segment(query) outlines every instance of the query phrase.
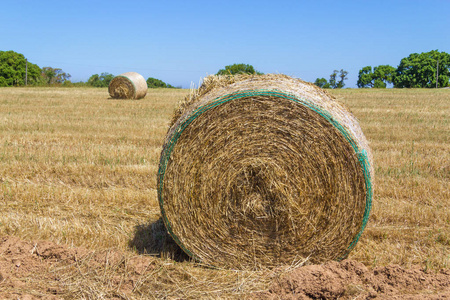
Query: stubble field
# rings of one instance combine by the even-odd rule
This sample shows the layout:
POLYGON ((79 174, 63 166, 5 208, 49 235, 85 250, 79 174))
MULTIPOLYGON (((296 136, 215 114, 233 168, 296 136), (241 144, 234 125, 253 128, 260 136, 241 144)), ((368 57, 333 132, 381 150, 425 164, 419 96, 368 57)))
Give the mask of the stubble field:
MULTIPOLYGON (((156 188, 156 176, 162 143, 175 106, 189 91, 170 89, 150 89, 144 100, 111 100, 105 88, 0 88, 0 296, 13 298, 18 296, 68 298, 229 298, 244 297, 269 289, 273 281, 292 271, 293 266, 281 267, 277 270, 238 271, 210 269, 190 261, 165 234, 161 224, 156 188)), ((405 269, 419 267, 428 273, 450 268, 450 89, 377 90, 346 89, 330 91, 348 106, 358 119, 374 153, 375 169, 375 190, 373 207, 367 228, 349 258, 372 268, 396 264, 405 269)))

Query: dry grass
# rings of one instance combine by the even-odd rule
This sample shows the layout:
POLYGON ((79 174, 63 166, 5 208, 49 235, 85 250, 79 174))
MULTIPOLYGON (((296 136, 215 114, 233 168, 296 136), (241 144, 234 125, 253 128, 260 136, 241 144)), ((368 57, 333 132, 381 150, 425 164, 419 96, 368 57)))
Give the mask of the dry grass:
POLYGON ((435 90, 349 90, 335 91, 335 95, 346 103, 360 120, 363 131, 371 142, 371 147, 374 153, 376 185, 374 203, 369 224, 357 249, 350 257, 359 260, 369 265, 382 265, 394 263, 406 266, 413 264, 422 264, 429 268, 437 269, 450 266, 450 91, 445 89, 435 90))
MULTIPOLYGON (((266 272, 238 272, 200 267, 186 260, 166 237, 161 229, 156 189, 156 175, 162 143, 173 111, 177 103, 187 94, 187 90, 153 89, 143 101, 108 100, 107 89, 0 88, 0 235, 13 235, 26 240, 44 239, 71 246, 82 246, 92 250, 119 249, 129 258, 145 252, 155 254, 155 271, 139 283, 128 298, 176 297, 193 298, 200 296, 212 298, 241 296, 266 287, 273 274, 266 272)), ((437 269, 450 266, 450 90, 342 90, 331 92, 347 104, 359 120, 374 154, 376 183, 373 207, 369 224, 350 258, 375 266, 396 263, 405 266, 420 264, 428 268, 437 269)), ((115 275, 126 276, 124 269, 93 270, 87 262, 75 271, 69 268, 57 268, 52 271, 64 279, 66 296, 99 297, 107 292, 115 275)))

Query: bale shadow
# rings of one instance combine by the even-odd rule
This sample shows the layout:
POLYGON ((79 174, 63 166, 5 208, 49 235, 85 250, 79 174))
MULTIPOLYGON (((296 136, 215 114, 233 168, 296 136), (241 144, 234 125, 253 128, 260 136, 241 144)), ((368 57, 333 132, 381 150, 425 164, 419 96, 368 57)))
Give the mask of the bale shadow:
POLYGON ((135 233, 133 239, 129 241, 129 247, 136 250, 140 254, 148 254, 157 256, 166 259, 171 259, 178 262, 190 261, 191 259, 178 245, 168 233, 161 217, 157 221, 145 224, 140 224, 135 227, 135 233))

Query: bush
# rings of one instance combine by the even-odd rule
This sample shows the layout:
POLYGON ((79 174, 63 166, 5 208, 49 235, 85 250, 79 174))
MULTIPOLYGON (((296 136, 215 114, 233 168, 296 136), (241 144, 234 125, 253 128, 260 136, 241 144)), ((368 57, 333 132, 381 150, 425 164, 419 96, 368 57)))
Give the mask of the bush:
MULTIPOLYGON (((17 53, 13 51, 0 51, 0 86, 21 86, 25 85, 26 64, 26 60, 23 54, 17 53)), ((27 84, 31 85, 35 85, 42 81, 41 74, 41 69, 36 65, 28 62, 28 67, 27 84)))
POLYGON ((260 72, 255 70, 253 66, 248 64, 235 64, 231 65, 225 66, 225 69, 220 69, 217 73, 216 75, 226 75, 245 74, 255 74, 260 75, 264 74, 260 72))
POLYGON ((111 74, 106 72, 104 72, 100 74, 102 75, 95 74, 90 77, 87 82, 87 83, 89 86, 98 87, 108 87, 111 81, 114 77, 115 76, 111 74))
POLYGON ((155 78, 149 77, 146 82, 147 82, 148 89, 149 88, 175 88, 175 87, 171 85, 166 83, 161 80, 155 78))

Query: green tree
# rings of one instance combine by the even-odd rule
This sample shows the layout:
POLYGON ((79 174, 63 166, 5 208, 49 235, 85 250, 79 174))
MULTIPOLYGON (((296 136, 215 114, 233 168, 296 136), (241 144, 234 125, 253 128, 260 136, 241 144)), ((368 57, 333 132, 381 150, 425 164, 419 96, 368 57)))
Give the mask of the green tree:
POLYGON ((6 87, 8 86, 8 82, 7 81, 4 77, 0 76, 0 87, 6 87))
POLYGON ((348 72, 342 69, 340 71, 336 70, 335 69, 331 75, 328 83, 330 88, 337 89, 343 88, 345 85, 344 81, 348 79, 346 76, 348 75, 348 72), (339 80, 336 78, 339 77, 339 80))
POLYGON ((396 69, 393 67, 389 65, 380 65, 376 67, 374 67, 374 87, 377 88, 386 88, 387 84, 389 83, 393 83, 393 79, 395 75, 396 69))
POLYGON ((335 89, 337 87, 337 83, 336 79, 337 73, 339 71, 335 70, 334 70, 332 74, 331 73, 329 81, 330 87, 331 88, 335 89))
MULTIPOLYGON (((339 73, 339 80, 336 85, 336 88, 340 89, 344 87, 345 85, 344 81, 348 79, 346 76, 348 75, 348 72, 342 69, 341 69, 339 73)), ((336 72, 336 71, 337 70, 333 71, 336 72)))
POLYGON ((325 78, 317 78, 314 83, 316 85, 322 88, 330 88, 330 84, 328 82, 325 78))
POLYGON ((407 57, 402 59, 396 70, 396 73, 393 79, 394 87, 397 88, 429 88, 436 87, 437 71, 438 60, 439 62, 439 72, 438 87, 447 87, 450 83, 450 54, 436 50, 429 51, 431 52, 413 53, 407 57))
POLYGON ((87 84, 94 87, 108 87, 111 81, 114 77, 114 75, 106 72, 104 72, 99 75, 97 74, 92 75, 88 80, 87 84))
POLYGON ((373 75, 372 68, 371 66, 367 66, 365 67, 364 67, 359 71, 357 85, 360 88, 373 87, 373 75))
POLYGON ((221 69, 215 74, 218 75, 226 75, 245 74, 255 74, 260 75, 264 74, 260 72, 255 70, 253 66, 248 64, 232 64, 234 65, 229 65, 224 68, 225 69, 221 69))
POLYGON ((155 78, 149 77, 146 82, 147 82, 148 89, 149 88, 175 88, 175 87, 171 85, 166 83, 161 80, 155 78))
POLYGON ((372 87, 375 88, 386 88, 388 83, 392 83, 394 78, 396 69, 394 67, 387 65, 381 65, 374 68, 372 72, 372 66, 367 66, 363 68, 359 71, 357 85, 360 88, 372 87))
POLYGON ((67 73, 63 72, 63 70, 59 68, 46 67, 42 67, 42 78, 45 84, 52 85, 58 85, 63 83, 71 77, 71 75, 67 73))
POLYGON ((344 87, 345 85, 344 81, 348 79, 346 76, 348 75, 348 72, 342 69, 340 71, 336 70, 334 70, 330 77, 329 81, 328 81, 324 78, 317 78, 314 84, 322 88, 328 88, 339 89, 344 87))
MULTIPOLYGON (((22 86, 25 84, 26 64, 26 60, 23 54, 18 53, 13 51, 0 51, 0 86, 22 86)), ((39 83, 41 79, 41 69, 36 65, 28 62, 28 67, 27 84, 33 85, 39 83)))

